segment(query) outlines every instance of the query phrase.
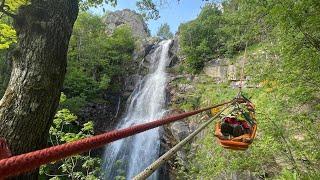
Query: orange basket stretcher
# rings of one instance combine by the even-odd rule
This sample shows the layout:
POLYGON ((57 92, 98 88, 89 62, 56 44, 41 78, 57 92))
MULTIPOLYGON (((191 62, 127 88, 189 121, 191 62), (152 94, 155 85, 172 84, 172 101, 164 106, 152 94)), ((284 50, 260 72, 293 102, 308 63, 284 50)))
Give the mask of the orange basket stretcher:
POLYGON ((255 124, 253 125, 251 133, 247 134, 244 134, 240 136, 231 138, 225 137, 221 132, 221 124, 219 121, 216 125, 215 130, 215 135, 217 138, 221 146, 227 149, 238 150, 244 150, 248 149, 249 145, 252 144, 253 141, 256 135, 257 128, 257 124, 255 124))

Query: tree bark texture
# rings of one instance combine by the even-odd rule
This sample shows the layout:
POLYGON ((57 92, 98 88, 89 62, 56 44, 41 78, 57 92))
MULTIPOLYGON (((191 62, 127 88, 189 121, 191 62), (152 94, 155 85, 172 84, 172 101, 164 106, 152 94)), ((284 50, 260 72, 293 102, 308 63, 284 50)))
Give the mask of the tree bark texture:
MULTIPOLYGON (((62 88, 67 66, 67 53, 68 45, 74 23, 78 14, 78 0, 31 0, 31 4, 20 7, 18 12, 14 20, 14 26, 17 32, 18 40, 17 48, 12 53, 12 70, 9 83, 4 95, 0 102, 0 136, 6 139, 13 155, 21 154, 46 147, 49 129, 52 123, 59 102, 60 92, 62 88)), ((31 175, 18 179, 37 179, 37 173, 31 175)))

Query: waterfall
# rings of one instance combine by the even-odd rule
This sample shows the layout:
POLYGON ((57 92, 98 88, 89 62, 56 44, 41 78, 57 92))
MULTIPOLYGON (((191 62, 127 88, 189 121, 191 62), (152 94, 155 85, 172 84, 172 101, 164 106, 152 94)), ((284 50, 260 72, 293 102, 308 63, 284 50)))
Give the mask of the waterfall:
MULTIPOLYGON (((149 72, 136 86, 128 101, 126 114, 120 121, 116 128, 119 129, 128 127, 137 124, 148 122, 162 117, 165 112, 165 100, 166 96, 165 91, 167 80, 166 67, 169 63, 169 49, 171 44, 171 40, 166 40, 159 43, 159 47, 151 55, 151 64, 149 68, 149 72)), ((159 135, 159 129, 156 128, 125 139, 119 140, 108 145, 105 150, 104 161, 105 179, 110 180, 123 176, 127 179, 130 179, 153 162, 155 160, 159 157, 160 142, 159 135)), ((149 179, 155 180, 158 176, 156 171, 149 179)))

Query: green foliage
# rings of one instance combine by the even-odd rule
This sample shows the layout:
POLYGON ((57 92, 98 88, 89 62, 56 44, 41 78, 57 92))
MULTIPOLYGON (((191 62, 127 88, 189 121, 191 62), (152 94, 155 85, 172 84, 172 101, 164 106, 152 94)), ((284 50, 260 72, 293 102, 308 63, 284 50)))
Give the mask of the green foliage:
POLYGON ((69 96, 67 97, 85 96, 92 97, 97 93, 98 89, 98 84, 93 78, 88 76, 84 73, 82 72, 85 70, 80 69, 72 68, 72 66, 68 68, 69 71, 66 77, 65 82, 65 87, 64 92, 69 96))
POLYGON ((287 170, 283 170, 285 171, 282 171, 280 176, 276 179, 280 180, 298 180, 298 177, 296 172, 292 172, 287 170))
MULTIPOLYGON (((108 36, 105 32, 104 25, 101 17, 84 12, 79 14, 78 19, 75 24, 73 34, 71 38, 69 52, 68 51, 69 63, 64 88, 64 92, 69 98, 69 106, 70 110, 74 106, 79 99, 81 102, 95 99, 99 97, 100 92, 113 87, 110 87, 112 80, 122 76, 126 73, 128 73, 126 66, 131 59, 135 44, 135 41, 132 35, 130 28, 126 26, 123 26, 116 29, 112 35, 108 36)), ((75 109, 79 109, 82 105, 80 102, 80 107, 75 107, 75 109)), ((118 84, 113 83, 115 87, 118 84)))
POLYGON ((86 99, 87 99, 86 97, 79 95, 81 96, 77 96, 70 98, 68 98, 65 102, 60 104, 61 109, 62 108, 66 108, 70 110, 71 112, 78 113, 81 108, 82 108, 86 105, 87 101, 86 99))
MULTIPOLYGON (((280 1, 263 1, 232 0, 223 2, 224 11, 221 16, 222 25, 217 30, 222 43, 214 53, 209 53, 212 57, 221 55, 232 58, 235 64, 241 57, 237 52, 244 49, 248 43, 247 65, 245 67, 245 74, 251 77, 251 82, 261 87, 256 90, 247 90, 249 95, 253 95, 253 101, 257 106, 258 135, 252 146, 245 152, 226 151, 216 144, 212 129, 204 139, 196 141, 199 146, 195 151, 195 155, 190 157, 187 169, 187 173, 183 173, 185 178, 204 178, 209 176, 214 179, 237 172, 241 173, 248 170, 256 176, 262 176, 266 174, 277 179, 316 179, 319 175, 318 167, 320 162, 318 138, 319 134, 319 120, 320 113, 318 105, 319 79, 320 75, 319 26, 319 2, 306 0, 297 2, 292 0, 280 1)), ((210 46, 204 43, 199 54, 195 55, 200 44, 206 40, 200 25, 201 21, 201 14, 197 19, 181 27, 181 45, 184 53, 187 57, 186 63, 192 71, 201 68, 200 64, 206 61, 202 58, 198 60, 202 53, 207 53, 205 49, 210 46)), ((194 95, 200 98, 200 106, 218 102, 223 99, 229 99, 231 94, 223 84, 214 86, 212 82, 208 81, 202 85, 198 83, 197 90, 194 95)))
MULTIPOLYGON (((47 165, 41 167, 40 174, 44 176, 52 177, 52 179, 71 179, 99 179, 100 175, 101 159, 99 158, 91 157, 89 152, 89 154, 78 155, 47 165)), ((93 125, 92 121, 87 122, 81 127, 76 123, 77 117, 73 114, 67 109, 60 109, 56 114, 49 132, 50 134, 49 143, 52 145, 56 145, 74 141, 84 138, 89 137, 93 135, 93 125)), ((67 100, 65 95, 62 94, 61 99, 61 103, 67 100)))
POLYGON ((112 6, 116 6, 117 4, 117 0, 80 0, 80 8, 83 10, 87 10, 91 7, 96 7, 100 6, 104 3, 106 4, 110 4, 112 6))
POLYGON ((125 175, 125 171, 120 167, 124 166, 122 164, 124 163, 120 160, 118 160, 115 162, 115 166, 117 169, 117 174, 118 174, 115 178, 115 180, 124 180, 126 179, 125 175))
POLYGON ((158 11, 156 4, 152 1, 154 0, 140 0, 136 2, 136 7, 137 5, 138 9, 141 13, 145 20, 153 19, 156 20, 160 18, 159 9, 158 11))
POLYGON ((159 38, 164 39, 172 39, 173 37, 173 35, 171 31, 170 30, 170 26, 166 23, 163 24, 162 23, 158 30, 157 35, 159 38))
POLYGON ((6 10, 13 13, 17 11, 18 8, 22 5, 24 5, 30 2, 29 0, 5 0, 5 5, 8 6, 4 9, 6 10))
POLYGON ((53 121, 53 125, 50 129, 51 140, 50 143, 54 145, 55 144, 59 144, 69 142, 91 136, 93 132, 93 124, 90 120, 88 123, 84 124, 82 128, 78 127, 76 124, 77 117, 73 114, 67 109, 62 109, 57 112, 53 121))
POLYGON ((182 53, 187 57, 186 63, 188 70, 194 73, 199 73, 202 69, 206 61, 218 56, 217 52, 222 45, 221 38, 221 33, 219 28, 222 24, 222 13, 215 4, 207 4, 202 10, 199 16, 194 20, 186 24, 181 25, 179 29, 180 31, 180 44, 182 49, 182 53))
POLYGON ((16 43, 16 33, 14 29, 8 25, 3 23, 2 24, 0 20, 0 35, 1 33, 0 40, 0 49, 8 49, 9 47, 12 43, 16 43))
MULTIPOLYGON (((0 40, 0 50, 3 49, 7 49, 9 48, 11 44, 13 44, 17 42, 16 32, 13 28, 9 19, 9 17, 5 16, 6 14, 0 12, 0 35, 1 33, 0 40)), ((22 5, 24 5, 28 3, 30 1, 26 0, 6 0, 4 5, 2 9, 6 12, 12 14, 16 13, 17 9, 22 5)))
MULTIPOLYGON (((318 133, 320 129, 318 118, 320 114, 319 108, 316 102, 320 99, 316 94, 319 90, 318 83, 319 71, 314 71, 314 67, 319 67, 319 62, 313 59, 320 59, 314 48, 304 48, 297 52, 291 55, 291 50, 279 52, 280 47, 273 45, 265 44, 261 44, 254 48, 249 48, 245 73, 252 78, 251 82, 261 86, 259 89, 245 89, 246 93, 250 95, 257 108, 256 110, 258 123, 258 135, 254 142, 247 151, 243 152, 225 150, 219 146, 215 139, 213 127, 211 127, 204 138, 196 141, 197 147, 190 156, 188 165, 186 166, 187 170, 179 169, 184 178, 193 179, 210 177, 217 179, 225 176, 229 177, 230 173, 243 173, 249 170, 253 175, 263 177, 266 173, 270 178, 281 179, 317 179, 319 172, 317 168, 320 162, 319 154, 318 133), (308 61, 304 61, 300 63, 302 57, 308 57, 308 61), (303 53, 307 51, 308 55, 303 53), (308 78, 307 82, 304 78, 308 78), (298 72, 305 72, 302 74, 298 72)), ((229 99, 235 96, 236 91, 231 89, 227 84, 215 84, 212 80, 198 76, 202 78, 196 84, 195 92, 189 92, 186 96, 186 103, 196 95, 200 100, 199 107, 203 107, 229 99)), ((237 62, 243 56, 238 56, 237 62)), ((281 42, 277 45, 282 46, 281 42)))

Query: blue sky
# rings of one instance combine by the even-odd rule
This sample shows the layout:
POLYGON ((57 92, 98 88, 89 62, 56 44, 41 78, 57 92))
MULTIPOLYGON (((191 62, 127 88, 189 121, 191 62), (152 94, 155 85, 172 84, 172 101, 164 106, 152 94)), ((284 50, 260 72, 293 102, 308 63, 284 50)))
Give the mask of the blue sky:
MULTIPOLYGON (((168 23, 170 26, 172 32, 175 33, 177 30, 180 24, 191 20, 195 19, 200 12, 205 3, 201 0, 180 0, 179 4, 177 0, 167 0, 167 4, 163 6, 159 7, 160 14, 161 18, 157 20, 149 20, 147 23, 152 35, 155 35, 159 27, 162 23, 168 23)), ((93 12, 102 15, 103 13, 103 8, 107 10, 112 10, 110 11, 125 9, 125 8, 130 9, 137 10, 136 5, 136 0, 118 0, 118 4, 116 7, 108 6, 110 5, 105 5, 102 7, 94 9, 92 9, 93 12)))

